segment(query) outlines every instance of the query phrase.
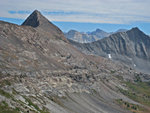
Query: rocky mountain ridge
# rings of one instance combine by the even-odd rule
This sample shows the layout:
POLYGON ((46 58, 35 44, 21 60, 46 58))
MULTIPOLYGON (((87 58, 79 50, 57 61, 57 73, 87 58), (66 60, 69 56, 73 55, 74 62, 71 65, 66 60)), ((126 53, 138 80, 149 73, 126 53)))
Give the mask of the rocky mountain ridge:
POLYGON ((109 33, 104 31, 100 29, 96 29, 95 31, 91 32, 86 32, 88 33, 83 32, 79 32, 75 30, 71 30, 66 33, 64 33, 66 37, 67 38, 74 41, 81 43, 88 43, 96 41, 101 39, 105 37, 107 37, 112 34, 114 34, 120 32, 125 32, 128 30, 124 29, 120 29, 115 32, 111 32, 109 33))
POLYGON ((81 33, 77 31, 73 30, 71 30, 67 33, 65 33, 65 36, 69 39, 73 40, 77 42, 85 43, 92 42, 98 40, 98 38, 99 37, 95 36, 85 33, 81 33))
POLYGON ((150 51, 149 46, 150 42, 150 38, 140 30, 136 27, 137 28, 132 28, 132 29, 125 32, 116 33, 111 35, 110 36, 92 43, 82 44, 81 44, 71 41, 70 42, 79 49, 85 53, 99 55, 104 57, 109 58, 116 61, 120 61, 123 62, 131 67, 143 72, 150 73, 149 71, 150 65, 150 51))
POLYGON ((85 33, 79 32, 75 30, 71 30, 66 33, 65 34, 65 35, 68 39, 73 40, 77 42, 84 43, 93 42, 103 38, 110 35, 109 34, 109 33, 106 32, 99 29, 96 30, 96 31, 85 33))
MULTIPOLYGON (((40 12, 36 10, 25 21, 22 26, 0 21, 0 112, 5 113, 20 113, 24 112, 31 113, 129 113, 132 111, 139 111, 143 112, 142 109, 148 112, 147 106, 139 101, 133 99, 127 95, 126 95, 125 91, 130 91, 130 89, 126 83, 130 80, 132 84, 141 82, 142 83, 148 82, 150 79, 149 75, 141 73, 139 73, 125 65, 118 63, 112 61, 99 56, 89 55, 84 54, 79 51, 70 44, 64 36, 61 30, 47 20, 40 12), (126 109, 122 106, 129 107, 126 109)), ((144 92, 145 96, 149 103, 148 93, 144 92)), ((134 96, 140 96, 144 94, 137 93, 141 95, 134 94, 134 96)))

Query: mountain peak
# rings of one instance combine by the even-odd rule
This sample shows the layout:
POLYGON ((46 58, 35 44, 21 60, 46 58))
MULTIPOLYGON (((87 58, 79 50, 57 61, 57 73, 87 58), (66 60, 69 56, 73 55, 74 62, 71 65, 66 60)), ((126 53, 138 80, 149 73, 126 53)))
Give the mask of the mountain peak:
POLYGON ((36 10, 34 10, 33 13, 40 13, 40 11, 36 10))
POLYGON ((71 33, 74 32, 79 32, 76 30, 69 30, 68 33, 71 32, 71 33))
POLYGON ((140 33, 145 34, 137 27, 135 27, 130 30, 128 32, 140 33))
POLYGON ((22 25, 32 26, 33 27, 37 27, 44 23, 46 24, 49 23, 48 19, 46 19, 38 10, 34 10, 36 11, 32 11, 34 12, 24 21, 22 25))
POLYGON ((140 31, 141 30, 137 27, 134 27, 130 30, 136 30, 140 31))
POLYGON ((40 11, 36 10, 35 9, 31 15, 34 14, 32 15, 37 16, 37 18, 41 19, 39 18, 44 17, 41 13, 40 11))
POLYGON ((96 32, 102 32, 104 30, 102 30, 98 28, 97 30, 96 28, 96 32))
POLYGON ((50 37, 57 37, 61 38, 61 39, 66 41, 67 43, 67 40, 64 36, 61 30, 56 26, 52 23, 45 17, 37 10, 34 10, 36 11, 32 11, 34 12, 28 17, 27 18, 23 23, 22 25, 29 26, 36 28, 42 32, 50 33, 48 34, 52 36, 50 37))

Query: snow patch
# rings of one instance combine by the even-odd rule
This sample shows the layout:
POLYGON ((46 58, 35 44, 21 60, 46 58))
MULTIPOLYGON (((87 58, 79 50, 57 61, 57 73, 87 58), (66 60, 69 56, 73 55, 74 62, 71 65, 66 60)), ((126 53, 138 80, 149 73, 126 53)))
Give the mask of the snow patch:
POLYGON ((111 59, 112 58, 110 53, 109 55, 108 53, 108 58, 111 59))

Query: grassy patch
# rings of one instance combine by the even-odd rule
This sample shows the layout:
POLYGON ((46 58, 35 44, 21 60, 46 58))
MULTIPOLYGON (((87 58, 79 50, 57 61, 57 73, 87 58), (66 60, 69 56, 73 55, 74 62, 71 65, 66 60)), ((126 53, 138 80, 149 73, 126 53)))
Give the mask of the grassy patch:
POLYGON ((28 98, 24 97, 26 101, 26 103, 27 101, 29 106, 33 106, 35 109, 41 113, 49 113, 46 108, 43 107, 42 111, 36 104, 35 104, 28 98))
POLYGON ((0 86, 5 86, 6 85, 10 86, 11 84, 12 83, 8 80, 4 80, 0 82, 0 86))
POLYGON ((33 103, 32 102, 29 98, 24 98, 26 99, 26 103, 27 101, 29 106, 33 106, 37 111, 40 111, 39 107, 33 103))
POLYGON ((19 113, 18 109, 14 109, 9 107, 7 103, 4 101, 3 100, 0 104, 0 113, 19 113))
POLYGON ((142 82, 141 78, 140 77, 138 73, 136 76, 135 74, 135 80, 133 81, 138 82, 142 82))
POLYGON ((126 82, 126 84, 128 88, 128 90, 126 90, 120 89, 120 92, 132 99, 133 99, 133 100, 145 105, 150 106, 150 83, 146 82, 138 82, 136 83, 126 82))
POLYGON ((150 113, 150 82, 142 82, 139 76, 137 76, 134 81, 135 82, 125 82, 126 85, 128 90, 126 90, 120 89, 120 92, 128 97, 133 100, 137 102, 142 104, 143 105, 144 105, 142 109, 140 109, 133 107, 132 107, 133 109, 138 109, 138 110, 139 111, 134 111, 134 113, 150 113))
POLYGON ((0 89, 0 95, 5 96, 7 98, 12 98, 13 96, 7 92, 3 91, 5 90, 0 89))
POLYGON ((141 106, 133 104, 126 102, 121 99, 117 99, 116 101, 122 108, 127 109, 133 112, 134 113, 143 113, 147 111, 143 110, 145 109, 141 107, 141 106))

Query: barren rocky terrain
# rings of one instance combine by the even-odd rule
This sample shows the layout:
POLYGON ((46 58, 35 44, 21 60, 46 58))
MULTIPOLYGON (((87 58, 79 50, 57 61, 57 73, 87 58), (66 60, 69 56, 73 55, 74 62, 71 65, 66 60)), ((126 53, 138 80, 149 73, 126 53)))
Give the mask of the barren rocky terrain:
POLYGON ((150 99, 149 86, 150 75, 138 72, 124 64, 118 63, 108 59, 99 56, 89 55, 82 53, 71 45, 69 41, 65 37, 61 30, 47 20, 39 11, 35 10, 27 19, 21 26, 1 21, 0 22, 0 113, 128 113, 132 112, 143 113, 149 113, 150 99))
POLYGON ((150 50, 149 46, 150 42, 150 37, 141 31, 139 28, 136 27, 124 32, 120 32, 116 33, 97 41, 90 43, 83 44, 70 40, 70 41, 72 44, 73 45, 81 51, 87 54, 91 54, 98 55, 103 57, 108 58, 112 60, 122 62, 137 70, 137 71, 146 73, 150 74, 150 69, 149 71, 150 65, 150 50))

